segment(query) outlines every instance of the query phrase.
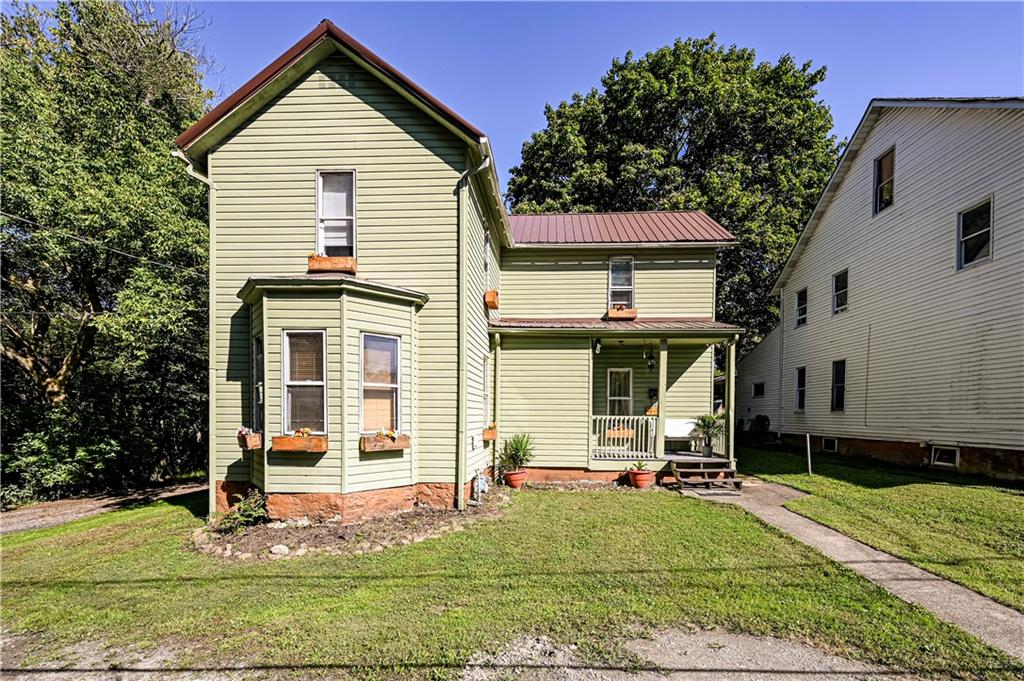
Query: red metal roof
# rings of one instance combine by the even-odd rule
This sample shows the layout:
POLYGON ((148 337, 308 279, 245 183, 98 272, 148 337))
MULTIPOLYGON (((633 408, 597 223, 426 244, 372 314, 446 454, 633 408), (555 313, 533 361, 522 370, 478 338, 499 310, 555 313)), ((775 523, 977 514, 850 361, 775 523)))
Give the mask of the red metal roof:
POLYGON ((709 331, 743 332, 743 328, 709 318, 693 317, 656 317, 625 321, 613 321, 597 318, 514 318, 502 317, 490 321, 490 327, 495 328, 562 329, 573 329, 615 331, 709 331))
POLYGON ((440 115, 467 134, 477 138, 485 137, 484 133, 456 113, 369 49, 325 18, 318 26, 180 135, 176 139, 177 146, 184 148, 188 146, 237 106, 261 88, 322 39, 329 37, 340 43, 366 61, 386 74, 440 115))
POLYGON ((734 236, 702 211, 651 211, 646 212, 572 213, 509 216, 513 239, 518 244, 615 244, 638 243, 716 243, 734 241, 734 236))

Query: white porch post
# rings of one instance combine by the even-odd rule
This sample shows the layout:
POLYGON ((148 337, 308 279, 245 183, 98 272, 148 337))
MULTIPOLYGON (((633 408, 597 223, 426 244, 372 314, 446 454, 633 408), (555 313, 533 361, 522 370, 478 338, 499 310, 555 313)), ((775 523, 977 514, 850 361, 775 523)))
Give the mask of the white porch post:
POLYGON ((665 453, 665 425, 668 367, 668 340, 664 338, 660 340, 658 367, 658 407, 656 433, 655 454, 659 460, 664 459, 665 453))
POLYGON ((726 342, 725 412, 726 426, 726 445, 727 453, 731 466, 735 465, 734 447, 735 425, 735 366, 737 337, 726 342))

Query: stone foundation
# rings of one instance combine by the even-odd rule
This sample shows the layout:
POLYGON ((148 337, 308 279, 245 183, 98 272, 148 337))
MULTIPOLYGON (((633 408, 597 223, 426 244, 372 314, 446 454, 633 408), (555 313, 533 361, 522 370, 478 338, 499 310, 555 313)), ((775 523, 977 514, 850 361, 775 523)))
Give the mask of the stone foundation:
MULTIPOLYGON (((367 519, 411 511, 415 506, 443 509, 454 509, 457 503, 455 483, 418 483, 418 484, 348 493, 267 493, 267 512, 271 520, 295 520, 306 518, 314 522, 321 522, 332 519, 341 519, 344 523, 359 522, 367 519)), ((253 486, 247 482, 227 481, 217 481, 217 512, 226 512, 233 505, 234 495, 247 493, 253 486)), ((472 491, 472 480, 464 485, 465 499, 470 500, 472 491)), ((489 469, 484 473, 491 475, 489 469)))
MULTIPOLYGON (((922 448, 919 442, 902 442, 836 437, 838 455, 883 461, 903 466, 930 467, 931 444, 922 448)), ((1024 451, 966 446, 960 446, 960 468, 936 467, 934 469, 981 475, 1005 480, 1024 480, 1024 451)), ((784 443, 801 451, 806 448, 805 435, 787 433, 782 436, 784 443)), ((811 447, 813 452, 823 452, 822 437, 811 435, 811 447)))

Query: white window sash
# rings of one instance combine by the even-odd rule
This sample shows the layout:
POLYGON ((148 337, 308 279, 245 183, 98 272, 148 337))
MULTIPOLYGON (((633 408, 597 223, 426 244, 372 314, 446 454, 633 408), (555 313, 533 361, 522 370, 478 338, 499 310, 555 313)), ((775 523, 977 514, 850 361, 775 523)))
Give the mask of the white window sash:
POLYGON ((848 309, 849 299, 848 293, 849 285, 849 274, 848 270, 844 270, 833 275, 832 280, 832 305, 833 313, 838 313, 848 309), (845 273, 846 277, 846 284, 844 288, 838 289, 838 279, 840 275, 845 273), (846 293, 847 299, 843 305, 838 305, 838 298, 841 293, 846 293))
POLYGON ((290 427, 292 418, 288 391, 289 387, 309 387, 320 386, 323 391, 323 416, 324 430, 315 432, 319 435, 327 435, 329 429, 327 416, 328 410, 328 399, 326 386, 327 370, 327 336, 325 330, 313 329, 290 329, 282 331, 282 355, 281 362, 282 380, 281 411, 282 415, 281 430, 283 435, 288 435, 294 432, 290 427), (290 342, 289 337, 293 334, 319 334, 321 338, 322 372, 323 381, 293 381, 290 377, 290 342))
POLYGON ((613 302, 613 292, 628 292, 630 301, 629 306, 631 308, 635 307, 635 265, 633 256, 618 256, 609 259, 608 272, 608 309, 611 309, 614 304, 619 304, 613 302), (616 264, 620 265, 628 262, 630 275, 629 274, 630 283, 628 286, 618 285, 613 285, 613 269, 616 264))
POLYGON ((344 245, 351 247, 353 257, 357 257, 357 185, 357 178, 355 169, 351 168, 336 168, 316 170, 316 252, 323 255, 327 246, 326 227, 343 226, 349 229, 348 240, 352 242, 344 245), (344 173, 352 176, 352 206, 350 215, 335 215, 327 216, 323 215, 323 175, 334 173, 344 173))
POLYGON ((990 196, 957 213, 957 269, 964 269, 980 263, 986 262, 992 259, 994 218, 994 197, 990 196), (989 223, 987 228, 964 237, 963 232, 963 216, 988 203, 989 207, 989 223), (968 241, 986 236, 988 243, 988 255, 976 258, 969 263, 965 261, 965 247, 968 241))
POLYGON ((377 431, 369 431, 364 429, 364 401, 366 388, 394 389, 395 393, 396 404, 395 411, 395 432, 402 434, 402 392, 401 388, 402 374, 402 349, 401 336, 365 332, 360 334, 359 367, 359 403, 358 424, 360 435, 372 435, 377 431), (395 341, 396 357, 396 383, 382 383, 365 381, 364 365, 365 343, 366 338, 386 339, 395 341))

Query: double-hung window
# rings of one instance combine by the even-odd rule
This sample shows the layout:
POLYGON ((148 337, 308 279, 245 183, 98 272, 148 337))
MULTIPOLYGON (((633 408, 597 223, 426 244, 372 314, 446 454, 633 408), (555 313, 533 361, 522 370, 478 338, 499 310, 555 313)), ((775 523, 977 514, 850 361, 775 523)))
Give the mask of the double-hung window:
POLYGON ((264 363, 263 336, 257 335, 252 338, 251 395, 251 427, 254 432, 262 432, 263 426, 264 382, 264 363))
POLYGON ((796 370, 796 383, 795 406, 796 409, 801 411, 805 409, 806 396, 806 367, 798 367, 796 370))
POLYGON ((832 411, 845 411, 846 370, 846 360, 836 360, 832 364, 831 403, 830 407, 832 411))
POLYGON ((628 416, 632 414, 632 368, 609 368, 607 374, 607 404, 608 414, 614 416, 628 416))
POLYGON ((400 349, 401 345, 399 337, 364 333, 361 339, 361 431, 368 434, 383 430, 400 431, 401 418, 400 409, 400 349))
POLYGON ((834 314, 848 310, 848 270, 844 270, 833 275, 833 303, 832 308, 834 314))
POLYGON ((960 269, 977 262, 988 260, 991 256, 992 226, 992 200, 987 198, 984 202, 958 214, 958 243, 957 266, 960 269))
POLYGON ((798 327, 807 324, 808 300, 807 295, 808 297, 807 289, 805 288, 798 291, 796 295, 796 321, 795 325, 798 327))
POLYGON ((356 256, 356 215, 355 192, 355 172, 350 170, 340 171, 324 171, 317 172, 317 252, 329 256, 356 256))
POLYGON ((288 433, 307 428, 314 433, 326 433, 326 401, 325 356, 326 333, 322 331, 285 331, 283 341, 282 382, 284 386, 284 432, 288 433))
POLYGON ((891 149, 875 160, 874 171, 874 213, 877 214, 894 203, 894 149, 891 149))
POLYGON ((614 257, 609 260, 609 291, 608 295, 609 309, 619 305, 627 309, 634 309, 634 262, 632 257, 625 256, 623 257, 614 257))

